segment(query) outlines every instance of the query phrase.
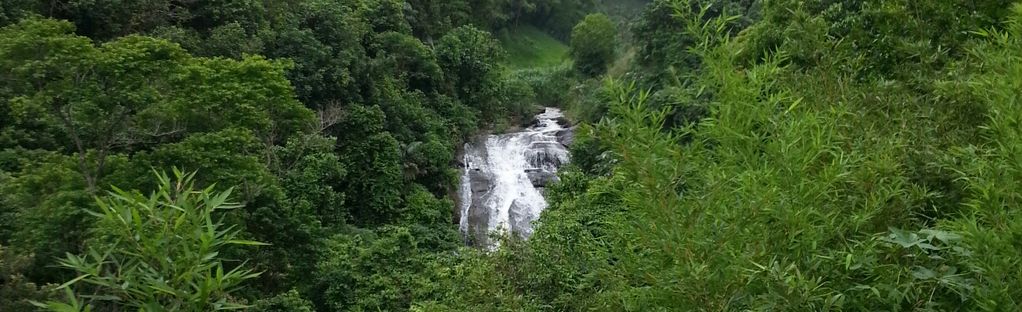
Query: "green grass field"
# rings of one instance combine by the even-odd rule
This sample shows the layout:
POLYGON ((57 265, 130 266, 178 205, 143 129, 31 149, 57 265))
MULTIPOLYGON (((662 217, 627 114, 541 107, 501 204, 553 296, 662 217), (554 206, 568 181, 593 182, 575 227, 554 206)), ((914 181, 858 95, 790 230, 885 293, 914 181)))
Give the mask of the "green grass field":
POLYGON ((568 46, 564 43, 554 38, 536 27, 523 25, 512 29, 500 36, 500 40, 503 46, 508 53, 507 65, 514 69, 523 69, 553 66, 559 65, 568 60, 568 46))

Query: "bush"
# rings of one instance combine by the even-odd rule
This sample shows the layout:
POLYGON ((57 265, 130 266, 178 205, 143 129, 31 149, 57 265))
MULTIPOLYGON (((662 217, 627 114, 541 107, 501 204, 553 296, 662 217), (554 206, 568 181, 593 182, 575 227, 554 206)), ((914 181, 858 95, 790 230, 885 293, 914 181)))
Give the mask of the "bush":
POLYGON ((580 72, 589 76, 597 76, 605 72, 608 66, 615 58, 617 46, 617 30, 613 21, 604 14, 592 14, 587 16, 573 28, 570 45, 570 53, 574 60, 575 68, 580 72))
POLYGON ((738 41, 728 27, 735 19, 692 4, 702 1, 666 0, 685 38, 698 38, 683 51, 698 58, 698 66, 654 93, 640 85, 609 80, 602 86, 604 117, 591 131, 582 126, 573 161, 591 176, 562 171, 562 183, 547 189, 551 203, 530 241, 509 246, 486 259, 494 265, 469 275, 467 284, 478 285, 485 299, 459 298, 447 308, 469 301, 481 306, 524 307, 534 310, 695 311, 1016 311, 1020 304, 1019 238, 1022 232, 1019 189, 1022 178, 1022 111, 1017 93, 1022 89, 1022 4, 1014 7, 1008 24, 975 31, 972 39, 953 39, 960 34, 932 34, 936 39, 956 41, 947 47, 970 47, 962 60, 953 63, 939 55, 916 53, 930 43, 913 44, 916 34, 886 30, 930 25, 942 17, 922 13, 948 3, 866 2, 864 12, 849 11, 854 28, 879 30, 885 39, 859 42, 881 45, 874 52, 888 55, 865 60, 843 40, 818 29, 828 21, 799 2, 768 2, 767 19, 775 28, 755 26, 738 41), (775 30, 780 30, 786 42, 762 41, 775 30), (789 21, 771 14, 794 11, 789 21), (742 52, 769 46, 752 57, 742 52), (856 19, 856 15, 882 24, 872 24, 856 19), (688 104, 700 108, 687 116, 688 104))
POLYGON ((311 302, 302 298, 300 294, 295 290, 290 291, 267 299, 259 300, 250 311, 255 312, 314 312, 315 310, 311 302))
POLYGON ((194 189, 192 176, 176 171, 174 180, 165 174, 157 174, 158 189, 149 196, 117 189, 107 197, 98 200, 99 211, 92 212, 98 222, 94 238, 90 240, 85 255, 69 255, 59 263, 62 267, 76 271, 79 275, 61 286, 69 295, 67 304, 53 301, 37 306, 54 311, 67 311, 72 307, 94 308, 102 310, 123 309, 127 308, 151 311, 203 311, 236 309, 243 306, 231 301, 230 295, 243 281, 257 277, 260 273, 254 273, 237 264, 226 266, 219 256, 222 250, 232 245, 260 245, 260 243, 235 239, 239 231, 225 226, 213 215, 221 210, 240 207, 228 202, 231 192, 214 193, 212 187, 201 190, 194 189), (76 295, 70 290, 75 285, 80 290, 76 295))

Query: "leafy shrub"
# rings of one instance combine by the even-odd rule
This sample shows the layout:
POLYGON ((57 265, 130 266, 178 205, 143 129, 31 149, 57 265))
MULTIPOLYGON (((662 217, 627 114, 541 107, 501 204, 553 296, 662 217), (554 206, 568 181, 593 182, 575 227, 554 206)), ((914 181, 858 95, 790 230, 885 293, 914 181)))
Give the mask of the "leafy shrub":
POLYGON ((300 294, 295 290, 292 290, 285 293, 270 298, 257 301, 250 311, 257 312, 314 312, 315 310, 311 302, 302 298, 300 294))
MULTIPOLYGON (((974 30, 972 35, 930 33, 945 21, 966 28, 1003 13, 947 19, 952 3, 912 4, 898 1, 834 2, 816 9, 822 2, 768 2, 761 22, 738 36, 731 26, 736 19, 692 1, 664 1, 676 26, 692 41, 664 52, 692 55, 699 64, 650 92, 647 86, 607 79, 603 86, 605 114, 592 131, 583 129, 574 161, 592 176, 579 178, 579 172, 565 171, 562 184, 551 188, 551 205, 530 241, 510 246, 487 259, 495 264, 468 278, 488 300, 458 298, 458 302, 541 310, 659 311, 664 310, 796 311, 868 310, 899 311, 1011 311, 1019 309, 1019 223, 1020 140, 1018 90, 1022 90, 1022 56, 1017 48, 1022 34, 1022 5, 1014 7, 1007 23, 974 30), (697 105, 706 111, 683 123, 671 125, 681 105, 697 105), (925 46, 948 39, 944 52, 925 46), (858 48, 885 55, 863 59, 858 48), (960 54, 965 58, 955 62, 945 56, 960 54), (596 170, 605 162, 614 165, 608 170, 596 170), (598 153, 611 161, 594 159, 598 153)), ((444 307, 462 307, 446 301, 444 307)))
POLYGON ((214 214, 221 210, 240 207, 228 202, 231 192, 213 193, 212 187, 201 190, 194 189, 192 176, 176 171, 174 180, 165 174, 156 174, 158 189, 149 196, 117 189, 107 197, 98 200, 98 211, 91 213, 99 219, 94 238, 90 241, 85 255, 69 255, 59 263, 62 267, 76 271, 79 276, 61 285, 70 296, 67 303, 52 301, 38 306, 55 311, 76 311, 80 308, 113 309, 127 308, 151 311, 166 311, 170 310, 199 311, 236 309, 244 306, 232 301, 230 295, 244 281, 260 275, 237 264, 225 265, 220 257, 222 250, 231 245, 261 245, 261 243, 236 239, 238 231, 223 224, 214 214), (76 295, 70 291, 76 284, 80 290, 76 295))
POLYGON ((604 73, 609 65, 615 58, 617 47, 617 31, 616 26, 610 18, 603 14, 592 14, 587 16, 573 28, 570 43, 570 53, 574 60, 575 67, 580 73, 590 76, 596 76, 604 73))

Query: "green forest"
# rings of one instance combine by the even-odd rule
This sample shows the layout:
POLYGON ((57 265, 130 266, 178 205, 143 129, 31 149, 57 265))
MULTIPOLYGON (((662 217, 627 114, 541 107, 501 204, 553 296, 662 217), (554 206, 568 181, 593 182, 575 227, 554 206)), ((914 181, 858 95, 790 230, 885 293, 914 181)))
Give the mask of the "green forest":
POLYGON ((1009 0, 125 0, 0 0, 0 311, 251 311, 255 312, 438 311, 1022 311, 1022 4, 1009 0), (544 193, 548 204, 529 239, 496 233, 499 248, 467 245, 457 217, 462 148, 475 137, 523 129, 545 107, 560 107, 574 126, 571 161, 544 193))

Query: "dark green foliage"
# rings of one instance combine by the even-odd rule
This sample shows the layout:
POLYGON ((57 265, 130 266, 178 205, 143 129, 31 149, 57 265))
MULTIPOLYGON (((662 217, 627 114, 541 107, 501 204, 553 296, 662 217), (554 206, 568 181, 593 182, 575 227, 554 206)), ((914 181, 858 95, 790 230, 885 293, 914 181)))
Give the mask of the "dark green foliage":
MULTIPOLYGON (((4 44, 0 45, 5 70, 2 84, 3 154, 2 242, 19 253, 39 255, 17 271, 31 281, 52 282, 72 278, 65 271, 48 268, 63 252, 78 253, 92 224, 84 212, 92 208, 91 194, 114 184, 147 190, 157 187, 145 177, 150 168, 176 166, 201 171, 196 181, 203 185, 235 185, 246 208, 224 213, 225 220, 247 237, 273 243, 257 252, 229 248, 222 253, 233 259, 251 259, 253 267, 265 272, 240 295, 249 298, 292 288, 314 275, 325 233, 343 232, 350 223, 365 225, 412 222, 415 234, 430 248, 452 248, 459 239, 449 222, 452 203, 433 196, 449 192, 453 179, 448 165, 453 157, 453 140, 471 133, 477 126, 478 114, 445 94, 447 86, 431 50, 414 38, 396 32, 367 37, 361 9, 325 1, 301 3, 303 17, 279 26, 304 34, 309 43, 287 47, 286 56, 301 55, 323 40, 315 59, 299 58, 293 63, 240 55, 275 49, 281 46, 262 46, 254 35, 276 37, 274 32, 262 32, 244 19, 222 24, 217 16, 248 9, 200 7, 203 27, 172 23, 153 30, 200 54, 229 56, 240 60, 194 58, 173 43, 139 36, 124 37, 98 45, 83 37, 72 35, 70 23, 31 19, 2 30, 4 44), (322 108, 317 126, 312 112, 301 106, 292 93, 292 83, 284 79, 286 70, 310 106, 322 108), (381 88, 353 80, 367 69, 375 70, 381 88), (361 98, 362 94, 382 96, 378 105, 338 105, 361 98), (405 208, 405 188, 411 180, 428 185, 433 194, 413 185, 405 208), (337 133, 341 142, 306 133, 318 129, 337 133), (368 118, 346 112, 358 107, 375 107, 368 118), (373 59, 361 52, 364 48, 379 50, 373 59), (47 148, 54 152, 29 152, 20 148, 47 148), (401 142, 388 134, 388 130, 401 134, 401 142)), ((401 24, 373 26, 403 32, 401 24)), ((116 32, 97 28, 83 33, 116 32)))
POLYGON ((291 207, 297 214, 312 214, 318 217, 319 221, 326 227, 335 227, 344 224, 350 216, 344 205, 345 195, 342 188, 347 172, 339 156, 333 153, 337 140, 314 135, 309 135, 303 137, 293 138, 286 146, 276 148, 274 152, 274 168, 284 190, 286 205, 291 207))
POLYGON ((655 84, 676 80, 680 76, 688 75, 688 71, 699 68, 699 57, 690 53, 689 46, 699 43, 700 39, 685 31, 685 25, 676 15, 677 10, 706 11, 701 18, 705 19, 734 16, 735 18, 727 21, 725 28, 731 33, 736 33, 749 26, 756 17, 758 9, 763 4, 755 5, 756 1, 740 0, 696 0, 692 1, 654 0, 645 8, 640 19, 633 25, 632 30, 638 52, 636 58, 637 62, 644 70, 644 74, 649 76, 650 83, 655 84))
POLYGON ((585 174, 593 176, 602 176, 610 174, 613 163, 612 154, 608 149, 605 142, 601 141, 594 128, 588 124, 583 124, 578 126, 575 133, 576 137, 570 149, 572 157, 572 164, 585 174))
POLYGON ((406 17, 405 4, 403 1, 395 0, 378 0, 369 2, 369 8, 365 13, 365 18, 369 20, 373 32, 380 33, 395 32, 405 34, 412 34, 412 29, 407 15, 406 17))
MULTIPOLYGON (((260 157, 264 148, 250 131, 234 128, 222 131, 192 136, 179 143, 169 144, 161 146, 155 150, 150 155, 137 157, 156 167, 165 167, 173 164, 189 170, 202 171, 199 179, 207 184, 217 181, 231 185, 247 185, 258 186, 267 185, 271 175, 263 166, 260 157)), ((243 188, 239 191, 241 198, 252 199, 260 193, 261 189, 253 189, 243 188)))
POLYGON ((1022 87, 1022 8, 1011 1, 654 0, 626 35, 605 15, 584 17, 591 1, 473 0, 437 1, 356 0, 244 1, 95 0, 47 1, 15 0, 0 3, 0 243, 0 310, 28 311, 27 300, 67 300, 66 311, 87 300, 100 312, 124 306, 149 309, 209 310, 203 305, 252 304, 255 311, 660 311, 665 310, 760 311, 1016 311, 1021 299, 1019 190, 1022 179, 1018 94, 1022 87), (498 250, 464 249, 452 219, 456 148, 481 127, 500 129, 534 113, 536 104, 564 106, 577 123, 572 165, 545 191, 550 204, 529 241, 506 238, 498 250), (489 31, 534 24, 562 39, 576 26, 571 46, 579 79, 569 65, 513 72, 502 66, 505 54, 489 31), (195 171, 195 191, 148 172, 176 166, 195 171), (231 188, 246 208, 212 212, 195 204, 223 202, 213 193, 231 188), (119 190, 97 203, 91 199, 113 185, 165 195, 151 198, 119 190), (231 245, 227 235, 270 243, 257 249, 231 245), (76 288, 70 297, 39 285, 64 281, 76 288), (225 274, 250 267, 262 275, 225 274), (631 38, 635 47, 619 46, 618 38, 631 38), (98 221, 87 212, 106 211, 98 221))
POLYGON ((426 104, 439 115, 443 116, 447 116, 447 121, 445 124, 449 130, 461 137, 467 137, 473 133, 479 127, 482 112, 478 112, 459 100, 454 96, 441 95, 434 98, 429 99, 426 104))
POLYGON ((654 1, 636 35, 646 69, 639 77, 658 77, 633 84, 612 79, 583 91, 598 103, 574 111, 607 111, 581 115, 599 124, 579 127, 572 160, 585 174, 568 170, 548 193, 551 204, 529 242, 508 244, 498 252, 464 261, 479 267, 464 272, 465 288, 455 288, 446 301, 422 303, 419 310, 542 310, 659 311, 663 310, 798 311, 868 310, 873 311, 1007 311, 1019 309, 1018 233, 1019 127, 1019 37, 1022 33, 1022 5, 994 12, 984 8, 1009 7, 1006 2, 777 1, 755 4, 738 1, 654 1))
POLYGON ((604 73, 609 65, 615 58, 617 47, 617 31, 613 21, 604 14, 593 14, 588 16, 573 28, 571 38, 571 54, 575 62, 574 64, 577 70, 585 75, 596 76, 604 73))
POLYGON ((50 154, 36 155, 37 159, 25 166, 13 176, 4 180, 0 186, 1 202, 6 215, 12 218, 7 239, 12 249, 22 255, 33 255, 31 265, 23 267, 22 273, 29 277, 31 281, 36 281, 41 283, 56 282, 66 277, 65 273, 46 268, 57 258, 68 252, 78 252, 88 230, 92 225, 84 208, 94 207, 92 197, 85 189, 84 180, 78 172, 71 157, 50 154))
POLYGON ((400 202, 399 195, 403 186, 400 152, 400 144, 389 134, 385 132, 378 134, 374 134, 359 142, 342 147, 340 151, 349 170, 346 188, 350 197, 349 204, 354 224, 362 225, 375 225, 388 223, 396 218, 400 202))
POLYGON ((488 22, 476 22, 477 25, 490 25, 492 29, 509 28, 525 25, 533 25, 541 28, 560 40, 568 41, 572 27, 585 17, 589 13, 598 8, 597 1, 589 0, 559 0, 547 1, 525 0, 482 0, 477 2, 489 3, 496 8, 492 9, 480 4, 473 5, 477 12, 472 15, 478 19, 488 22))
POLYGON ((440 89, 444 80, 443 74, 432 51, 425 46, 422 42, 409 35, 393 32, 378 34, 375 38, 374 50, 376 54, 375 59, 381 68, 378 72, 382 74, 385 73, 402 81, 412 89, 427 92, 435 91, 440 89))
POLYGON ((257 137, 268 143, 276 143, 285 141, 293 135, 312 129, 313 114, 290 95, 291 84, 283 78, 284 68, 283 64, 270 62, 260 57, 251 57, 238 61, 219 59, 201 59, 193 65, 184 68, 179 78, 182 84, 196 84, 188 87, 201 91, 188 93, 175 99, 174 110, 178 115, 179 121, 192 131, 213 131, 235 127, 251 129, 257 137), (219 90, 221 92, 201 92, 205 89, 219 90), (202 103, 201 107, 194 103, 202 103))
POLYGON ((392 134, 404 144, 411 144, 428 140, 435 136, 446 137, 456 134, 443 126, 444 118, 422 105, 428 101, 427 96, 419 91, 400 91, 389 86, 385 86, 381 84, 378 97, 379 101, 386 105, 379 106, 386 118, 382 120, 384 129, 392 134))
POLYGON ((288 74, 296 88, 299 100, 311 107, 324 107, 328 102, 344 99, 348 101, 360 101, 359 83, 356 79, 363 74, 365 63, 365 49, 361 41, 370 27, 365 20, 360 19, 352 5, 357 3, 345 4, 332 1, 303 1, 298 4, 298 9, 288 22, 288 26, 271 33, 271 38, 263 41, 271 43, 265 52, 267 56, 292 58, 297 66, 288 74))
POLYGON ((32 0, 11 0, 0 3, 0 27, 11 24, 24 17, 34 12, 37 12, 39 5, 38 1, 32 0))
MULTIPOLYGON (((377 0, 223 1, 111 0, 51 1, 16 0, 0 2, 0 173, 0 239, 5 259, 17 259, 17 265, 2 264, 3 309, 23 310, 24 299, 66 301, 51 308, 105 310, 156 303, 143 309, 203 310, 202 304, 252 304, 263 311, 408 309, 415 301, 436 301, 455 285, 451 269, 470 259, 453 256, 463 241, 452 222, 453 202, 449 199, 457 180, 455 152, 463 140, 478 133, 480 128, 506 127, 533 114, 539 97, 549 105, 562 100, 568 70, 559 70, 549 78, 515 79, 501 65, 504 53, 489 31, 524 22, 557 26, 559 35, 583 16, 584 1, 405 1, 377 0), (151 299, 160 296, 142 281, 210 266, 176 263, 179 269, 145 269, 128 259, 182 251, 173 246, 128 253, 131 239, 159 242, 146 235, 173 227, 152 226, 137 237, 116 242, 113 228, 87 216, 98 208, 93 197, 111 190, 113 185, 146 193, 166 190, 165 181, 149 179, 150 171, 173 167, 196 171, 194 185, 210 192, 232 189, 243 208, 211 213, 234 236, 270 244, 257 249, 226 246, 204 261, 222 259, 227 271, 241 265, 262 273, 224 292, 202 293, 203 285, 174 287, 172 299, 151 299), (35 285, 75 280, 77 271, 93 273, 73 283, 76 294, 54 293, 35 285), (65 253, 80 255, 62 268, 53 267, 65 253), (111 284, 113 280, 130 280, 127 286, 111 284)), ((175 210, 165 205, 147 216, 162 216, 175 210)), ((189 236, 167 232, 160 239, 189 236)), ((166 264, 166 258, 145 261, 166 264)))
POLYGON ((422 38, 433 39, 440 38, 453 29, 468 23, 470 5, 465 0, 445 1, 413 0, 406 2, 407 7, 410 8, 408 15, 409 21, 416 36, 422 38))
POLYGON ((594 1, 588 0, 562 0, 560 1, 547 1, 537 2, 537 12, 546 16, 546 21, 541 20, 538 24, 542 25, 551 30, 563 40, 568 38, 571 28, 589 12, 594 6, 594 1))
POLYGON ((321 225, 335 226, 343 224, 348 214, 342 205, 344 195, 337 191, 344 173, 337 157, 332 154, 332 140, 313 137, 294 138, 289 146, 274 148, 263 145, 249 130, 229 129, 224 131, 192 136, 179 143, 162 145, 150 154, 138 154, 135 159, 147 165, 160 168, 174 165, 199 172, 195 179, 205 185, 214 183, 234 185, 237 199, 244 203, 246 208, 227 212, 228 221, 243 226, 247 237, 274 243, 255 252, 236 256, 254 259, 258 270, 265 272, 257 281, 259 286, 275 290, 285 288, 310 274, 310 269, 314 267, 321 225), (274 157, 284 167, 275 172, 267 165, 268 157, 274 157), (293 159, 295 153, 302 153, 302 159, 293 159), (335 185, 319 184, 327 181, 335 185), (322 171, 309 172, 310 168, 322 171))
POLYGON ((169 76, 169 65, 181 60, 185 54, 179 49, 163 42, 136 37, 126 38, 97 48, 86 38, 70 35, 71 24, 48 20, 31 19, 2 29, 0 35, 5 39, 0 47, 0 66, 6 74, 4 89, 10 90, 5 100, 15 115, 23 119, 41 119, 50 125, 43 130, 57 128, 61 131, 49 135, 60 137, 69 142, 63 146, 52 147, 76 151, 79 158, 78 164, 90 190, 94 190, 103 171, 105 158, 116 137, 131 137, 132 121, 161 97, 159 85, 165 84, 164 77, 169 76), (88 150, 95 150, 99 161, 94 164, 87 163, 85 157, 88 150), (121 76, 126 79, 104 82, 98 77, 121 76), (150 76, 161 79, 145 84, 150 76))
POLYGON ((600 80, 590 79, 581 82, 574 87, 570 95, 571 101, 569 101, 567 106, 574 118, 580 121, 592 124, 598 122, 607 115, 609 106, 608 102, 614 99, 607 87, 607 83, 600 80))
POLYGON ((256 54, 263 50, 261 38, 256 37, 246 33, 245 29, 238 22, 233 22, 212 29, 204 47, 201 50, 207 51, 199 54, 203 55, 214 56, 219 55, 234 58, 241 58, 245 55, 256 54))
POLYGON ((337 149, 342 161, 349 170, 344 188, 347 192, 347 203, 354 223, 360 225, 376 225, 389 223, 396 215, 400 201, 399 193, 403 187, 400 143, 391 135, 383 130, 385 116, 378 106, 368 107, 356 106, 336 128, 343 129, 340 135, 337 149))
POLYGON ((574 79, 574 74, 571 67, 567 65, 561 65, 559 66, 521 70, 515 72, 514 78, 528 86, 532 94, 533 98, 532 102, 541 106, 546 106, 550 107, 559 106, 563 107, 572 100, 571 93, 566 92, 573 87, 574 79))
POLYGON ((65 307, 82 307, 106 310, 133 309, 152 311, 180 310, 187 311, 214 311, 236 309, 243 306, 230 301, 230 295, 241 282, 259 275, 241 266, 226 268, 219 256, 221 251, 229 245, 263 245, 259 243, 235 239, 240 234, 213 215, 218 210, 231 209, 240 207, 228 202, 231 192, 213 193, 212 187, 202 190, 196 189, 190 176, 176 171, 173 179, 165 174, 157 174, 157 190, 148 196, 117 189, 107 197, 97 200, 98 211, 90 212, 97 220, 97 226, 83 256, 69 254, 59 263, 62 267, 74 270, 79 276, 61 285, 70 296, 72 287, 80 290, 79 294, 69 298, 67 304, 53 301, 37 305, 52 311, 67 311, 65 307))
POLYGON ((177 46, 162 40, 136 36, 124 37, 96 47, 86 38, 70 35, 71 25, 50 20, 31 19, 3 29, 5 40, 0 50, 4 60, 21 59, 33 62, 8 62, 1 64, 9 75, 4 89, 10 90, 8 101, 17 118, 15 123, 31 125, 24 128, 45 131, 34 135, 63 139, 64 145, 49 148, 77 152, 78 166, 90 191, 95 191, 107 168, 106 157, 115 152, 135 149, 181 137, 188 133, 212 131, 233 127, 246 127, 254 130, 261 139, 273 143, 310 128, 314 116, 291 97, 289 84, 283 77, 283 66, 257 57, 247 58, 241 61, 193 58, 177 46), (30 126, 41 121, 44 126, 30 126), (94 159, 86 159, 91 152, 94 159))
POLYGON ((49 287, 40 288, 36 284, 29 281, 22 274, 27 266, 32 262, 31 256, 26 256, 15 254, 4 246, 0 246, 0 310, 7 311, 32 311, 34 308, 30 301, 42 301, 47 299, 49 287))
POLYGON ((254 306, 250 311, 257 312, 314 312, 315 310, 311 302, 302 298, 298 291, 292 290, 285 293, 270 298, 257 301, 254 306))
POLYGON ((180 22, 189 19, 191 15, 172 14, 173 7, 170 0, 144 1, 137 0, 119 1, 91 1, 74 0, 65 2, 58 6, 47 5, 44 12, 50 16, 72 21, 80 29, 82 34, 93 38, 108 39, 149 30, 164 24, 180 22))
POLYGON ((334 59, 332 48, 320 42, 310 30, 286 29, 267 39, 266 55, 270 57, 288 57, 295 61, 293 68, 289 71, 288 79, 294 84, 297 96, 305 103, 315 103, 318 107, 321 100, 330 98, 330 94, 337 93, 347 94, 352 93, 341 88, 346 87, 350 79, 347 70, 333 70, 335 66, 342 65, 337 63, 347 60, 343 58, 334 59), (327 84, 328 79, 337 79, 337 84, 327 84))
POLYGON ((496 40, 488 33, 469 26, 465 26, 453 30, 438 41, 436 51, 438 62, 458 97, 461 101, 476 109, 485 113, 492 113, 498 111, 500 103, 499 90, 499 63, 505 53, 496 40))
POLYGON ((404 227, 383 227, 373 232, 364 232, 349 236, 337 236, 328 243, 329 252, 326 259, 320 263, 315 286, 321 311, 407 310, 412 302, 430 298, 433 293, 442 290, 428 275, 435 270, 436 256, 420 246, 417 239, 409 229, 404 227))
POLYGON ((654 81, 661 81, 665 78, 661 73, 668 71, 675 71, 697 67, 697 58, 688 53, 687 46, 693 44, 694 40, 685 32, 683 23, 674 17, 675 10, 673 1, 667 0, 655 0, 647 6, 638 22, 632 27, 639 54, 637 58, 639 64, 658 75, 654 81))

